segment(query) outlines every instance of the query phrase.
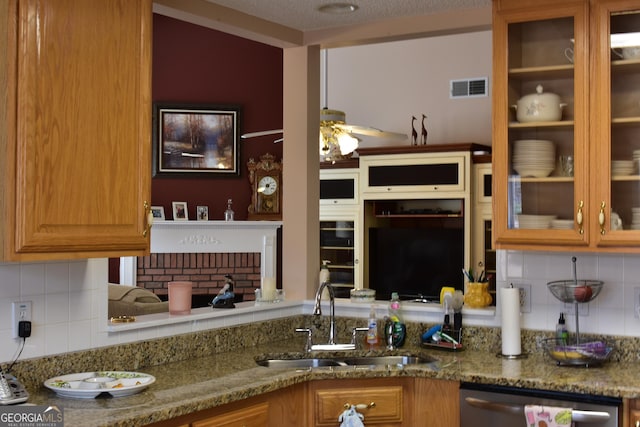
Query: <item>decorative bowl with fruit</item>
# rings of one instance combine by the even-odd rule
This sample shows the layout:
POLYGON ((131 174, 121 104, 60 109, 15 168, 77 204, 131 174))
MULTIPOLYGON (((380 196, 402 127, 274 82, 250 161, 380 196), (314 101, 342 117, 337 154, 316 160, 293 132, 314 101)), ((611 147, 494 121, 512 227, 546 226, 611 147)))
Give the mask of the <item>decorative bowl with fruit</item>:
POLYGON ((592 280, 562 280, 549 282, 547 285, 552 294, 561 301, 567 303, 585 303, 590 301, 598 295, 602 289, 603 283, 602 281, 592 280))
POLYGON ((595 366, 608 360, 613 350, 613 346, 602 340, 595 340, 582 343, 561 339, 552 338, 544 340, 543 345, 546 353, 559 365, 595 366))

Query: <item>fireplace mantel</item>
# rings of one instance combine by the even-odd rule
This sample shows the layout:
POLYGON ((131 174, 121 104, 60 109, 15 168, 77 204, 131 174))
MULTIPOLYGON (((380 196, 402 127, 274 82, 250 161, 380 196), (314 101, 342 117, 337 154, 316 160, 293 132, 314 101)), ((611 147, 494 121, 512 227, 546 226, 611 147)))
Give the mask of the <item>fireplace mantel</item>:
MULTIPOLYGON (((151 230, 150 247, 150 253, 261 253, 261 277, 276 277, 277 269, 277 231, 283 224, 279 221, 155 221, 151 230)), ((122 257, 120 261, 120 284, 136 284, 136 257, 122 257)))

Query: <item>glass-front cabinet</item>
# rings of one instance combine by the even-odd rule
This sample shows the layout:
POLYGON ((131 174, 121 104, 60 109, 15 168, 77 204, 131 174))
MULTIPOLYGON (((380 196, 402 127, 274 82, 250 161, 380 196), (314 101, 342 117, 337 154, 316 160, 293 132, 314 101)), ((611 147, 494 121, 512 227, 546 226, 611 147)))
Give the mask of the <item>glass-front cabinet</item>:
POLYGON ((320 224, 320 254, 321 262, 327 262, 327 266, 330 272, 330 282, 336 287, 340 297, 349 297, 349 290, 355 287, 356 279, 358 258, 356 254, 357 247, 356 242, 357 237, 356 230, 356 220, 355 215, 350 215, 346 212, 342 215, 337 213, 325 215, 321 215, 320 224))
POLYGON ((599 217, 599 224, 594 230, 593 236, 601 247, 626 245, 640 246, 640 1, 605 1, 596 3, 592 10, 593 16, 594 75, 595 89, 592 100, 591 130, 594 140, 594 164, 598 169, 600 179, 595 179, 593 185, 597 198, 591 203, 603 212, 599 217))
POLYGON ((640 34, 640 1, 587 1, 555 2, 544 0, 533 5, 528 0, 499 0, 494 2, 494 112, 494 234, 497 248, 544 248, 589 250, 619 247, 640 249, 640 220, 639 164, 640 160, 640 41, 630 42, 632 33, 640 34))

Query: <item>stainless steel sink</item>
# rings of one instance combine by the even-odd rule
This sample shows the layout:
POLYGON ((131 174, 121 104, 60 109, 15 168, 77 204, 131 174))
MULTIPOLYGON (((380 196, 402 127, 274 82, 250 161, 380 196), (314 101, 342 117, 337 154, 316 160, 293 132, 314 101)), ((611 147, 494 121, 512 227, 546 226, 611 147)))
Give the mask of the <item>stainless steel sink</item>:
POLYGON ((367 365, 365 366, 405 365, 425 364, 433 362, 435 360, 430 358, 417 356, 390 355, 388 356, 381 356, 359 357, 341 359, 344 363, 350 366, 360 366, 367 365))
POLYGON ((310 358, 306 359, 266 359, 257 361, 257 365, 273 368, 278 368, 301 369, 317 367, 340 366, 346 366, 346 364, 341 362, 338 360, 322 358, 310 358))
POLYGON ((432 358, 420 356, 392 355, 384 356, 349 357, 329 358, 309 358, 287 359, 270 359, 258 360, 256 363, 261 366, 272 368, 293 369, 302 369, 320 367, 328 367, 349 366, 353 367, 364 366, 401 366, 421 364, 428 364, 434 362, 432 358))

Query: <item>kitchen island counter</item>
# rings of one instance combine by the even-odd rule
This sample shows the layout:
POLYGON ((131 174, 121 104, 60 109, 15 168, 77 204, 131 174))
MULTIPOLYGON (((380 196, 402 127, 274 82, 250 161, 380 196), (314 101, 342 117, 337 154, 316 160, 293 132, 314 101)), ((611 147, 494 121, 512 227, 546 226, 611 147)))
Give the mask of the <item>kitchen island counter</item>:
MULTIPOLYGON (((127 397, 114 398, 101 396, 95 399, 72 399, 60 397, 43 387, 31 393, 30 404, 56 405, 64 409, 65 427, 116 426, 141 426, 259 395, 311 380, 369 378, 408 376, 501 385, 628 398, 640 397, 640 362, 608 362, 599 367, 559 367, 541 352, 531 353, 528 358, 514 360, 497 357, 494 352, 469 350, 458 352, 450 352, 407 346, 392 353, 397 354, 421 354, 437 359, 432 365, 408 365, 403 368, 386 366, 366 368, 342 367, 326 367, 303 370, 270 368, 258 366, 255 359, 267 355, 274 357, 302 355, 300 342, 295 339, 273 343, 148 367, 139 371, 156 376, 156 382, 139 394, 127 397)), ((370 353, 356 351, 349 354, 360 355, 370 353)), ((329 355, 313 353, 313 357, 329 355)))

